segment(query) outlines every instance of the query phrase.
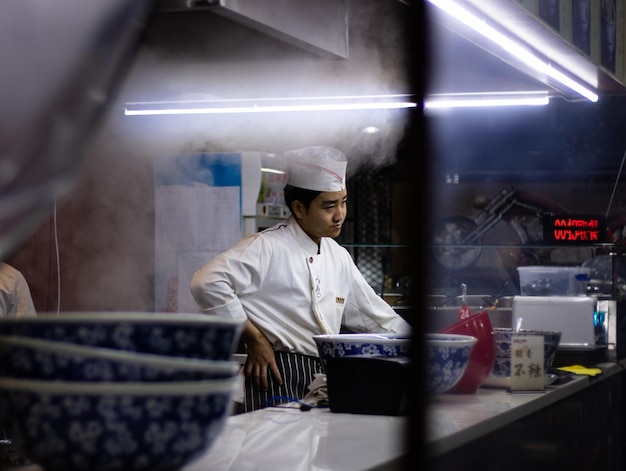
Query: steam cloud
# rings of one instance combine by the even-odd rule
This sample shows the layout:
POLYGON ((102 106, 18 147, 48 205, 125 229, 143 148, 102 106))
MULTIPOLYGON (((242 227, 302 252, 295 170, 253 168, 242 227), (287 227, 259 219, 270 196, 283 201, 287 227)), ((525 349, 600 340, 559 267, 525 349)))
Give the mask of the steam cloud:
MULTIPOLYGON (((62 310, 83 309, 85 305, 95 310, 150 310, 152 305, 154 248, 150 240, 153 233, 153 162, 156 157, 191 152, 256 151, 276 153, 310 145, 325 145, 338 148, 348 156, 348 177, 365 167, 375 168, 393 163, 408 120, 407 111, 324 112, 189 116, 124 117, 122 109, 125 102, 186 99, 192 96, 230 98, 321 96, 410 93, 407 71, 405 16, 407 5, 399 1, 359 0, 349 4, 349 60, 299 59, 278 57, 238 60, 236 50, 228 62, 197 56, 194 44, 189 44, 188 55, 166 58, 159 49, 142 45, 122 87, 113 99, 100 131, 89 147, 79 183, 67 198, 59 202, 58 230, 60 243, 62 310), (360 129, 368 125, 378 126, 382 132, 373 135, 363 134, 360 129)), ((221 39, 208 30, 204 40, 218 44, 221 39)))
MULTIPOLYGON (((175 38, 167 37, 142 46, 136 63, 120 96, 120 101, 181 100, 191 97, 232 99, 409 93, 407 45, 406 4, 394 1, 362 0, 349 4, 349 59, 328 60, 310 56, 300 58, 271 56, 251 59, 245 54, 249 44, 234 48, 237 39, 221 37, 201 27, 189 43, 177 45, 176 52, 184 51, 187 55, 165 53, 163 44, 171 45, 175 38), (230 51, 228 62, 200 54, 198 50, 230 51)), ((277 153, 309 145, 327 145, 341 149, 349 158, 348 174, 354 173, 363 166, 376 167, 393 163, 398 143, 403 138, 408 115, 406 111, 375 111, 266 113, 233 115, 130 117, 124 118, 124 125, 134 130, 131 138, 138 138, 147 151, 154 154, 206 151, 256 150, 277 153), (369 124, 378 127, 381 133, 374 135, 363 134, 360 130, 369 124), (150 139, 141 138, 147 132, 150 139)))

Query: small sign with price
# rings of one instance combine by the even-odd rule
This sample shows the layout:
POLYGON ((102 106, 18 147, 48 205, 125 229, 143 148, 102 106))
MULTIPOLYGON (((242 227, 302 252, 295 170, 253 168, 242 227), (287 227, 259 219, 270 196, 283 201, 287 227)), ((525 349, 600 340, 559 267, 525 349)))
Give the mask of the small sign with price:
POLYGON ((511 376, 510 387, 511 391, 544 391, 544 337, 531 335, 513 335, 511 338, 511 376))

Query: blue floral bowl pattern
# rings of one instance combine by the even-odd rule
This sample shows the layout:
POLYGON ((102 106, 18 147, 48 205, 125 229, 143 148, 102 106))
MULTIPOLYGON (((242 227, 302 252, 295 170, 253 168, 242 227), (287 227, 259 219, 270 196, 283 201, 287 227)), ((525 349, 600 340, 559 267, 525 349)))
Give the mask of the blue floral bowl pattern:
POLYGON ((477 341, 476 337, 466 335, 439 333, 429 333, 425 335, 427 375, 427 387, 430 394, 435 395, 442 394, 456 385, 463 375, 469 363, 470 355, 477 341))
POLYGON ((511 361, 510 357, 506 357, 502 358, 496 358, 492 372, 489 376, 498 377, 504 377, 509 378, 511 370, 511 361))
POLYGON ((168 381, 187 381, 226 378, 235 375, 241 366, 233 361, 224 361, 193 359, 122 351, 32 338, 0 335, 0 377, 9 377, 27 379, 76 381, 115 381, 132 382, 151 381, 155 382, 168 381))
POLYGON ((20 318, 0 317, 0 334, 29 337, 143 353, 215 360, 229 360, 236 349, 243 327, 243 323, 211 315, 195 314, 170 314, 110 312, 108 313, 83 313, 41 314, 36 317, 20 318))
POLYGON ((318 335, 312 336, 317 346, 322 366, 325 368, 327 360, 330 358, 354 356, 369 357, 409 357, 410 353, 411 340, 407 335, 395 334, 383 334, 366 333, 362 334, 338 334, 318 335))
POLYGON ((47 471, 126 471, 149 470, 168 471, 178 470, 210 447, 222 429, 231 410, 234 379, 173 383, 76 383, 56 381, 41 381, 0 378, 0 420, 15 445, 31 462, 39 464, 47 471))
POLYGON ((518 331, 512 328, 494 328, 494 332, 496 337, 496 359, 495 364, 490 376, 495 377, 510 377, 511 371, 511 339, 513 335, 544 336, 544 373, 551 367, 557 349, 559 345, 562 333, 559 331, 549 331, 526 329, 521 329, 518 331))

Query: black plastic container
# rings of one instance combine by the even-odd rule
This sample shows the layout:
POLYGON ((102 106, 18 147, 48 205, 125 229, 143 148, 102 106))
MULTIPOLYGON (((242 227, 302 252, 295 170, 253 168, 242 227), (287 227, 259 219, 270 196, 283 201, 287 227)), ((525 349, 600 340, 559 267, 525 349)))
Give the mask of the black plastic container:
POLYGON ((408 400, 409 358, 381 357, 352 357, 332 358, 328 360, 327 369, 327 382, 330 408, 332 412, 377 415, 403 415, 408 414, 408 400))

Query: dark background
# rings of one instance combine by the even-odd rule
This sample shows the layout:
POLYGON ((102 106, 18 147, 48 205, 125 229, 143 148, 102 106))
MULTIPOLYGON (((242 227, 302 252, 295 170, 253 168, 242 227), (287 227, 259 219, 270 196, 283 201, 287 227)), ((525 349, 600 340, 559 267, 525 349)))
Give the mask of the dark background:
POLYGON ((457 109, 449 113, 434 114, 427 117, 432 135, 433 168, 435 181, 440 181, 446 174, 457 173, 463 181, 543 181, 614 182, 619 174, 621 161, 626 149, 626 96, 600 97, 598 103, 584 102, 567 102, 561 99, 554 99, 546 107, 524 107, 500 109, 457 109))

